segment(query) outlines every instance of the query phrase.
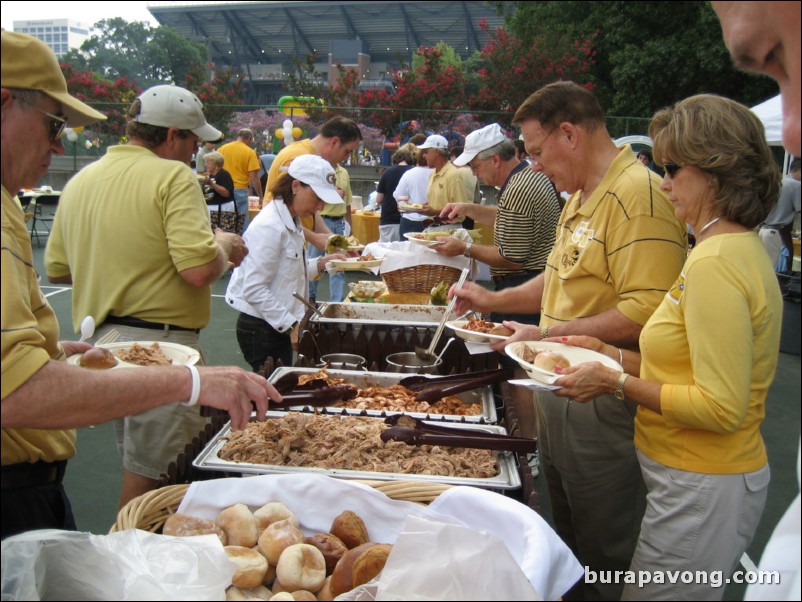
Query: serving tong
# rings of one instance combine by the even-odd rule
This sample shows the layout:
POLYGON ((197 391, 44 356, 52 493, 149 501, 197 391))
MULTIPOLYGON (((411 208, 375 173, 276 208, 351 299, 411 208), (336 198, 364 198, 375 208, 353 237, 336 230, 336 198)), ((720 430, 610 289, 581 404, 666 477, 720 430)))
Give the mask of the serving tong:
POLYGON ((464 428, 453 428, 427 423, 422 420, 406 415, 395 415, 387 418, 383 421, 390 426, 381 433, 380 437, 384 442, 393 441, 400 441, 410 445, 438 445, 450 447, 462 447, 526 453, 534 453, 537 448, 537 440, 533 439, 490 433, 484 431, 464 428))
POLYGON ((418 391, 415 397, 417 401, 435 402, 447 396, 470 390, 502 380, 512 378, 514 374, 514 368, 503 368, 503 369, 454 375, 461 378, 440 377, 444 380, 434 378, 413 387, 406 385, 410 389, 418 391), (445 382, 448 386, 441 386, 445 382))
POLYGON ((296 390, 282 395, 282 403, 288 405, 327 406, 343 401, 357 397, 358 391, 355 387, 346 385, 327 386, 323 382, 323 386, 302 390, 296 390))
MULTIPOLYGON (((413 391, 417 391, 444 383, 474 380, 483 377, 495 375, 498 380, 511 376, 514 370, 511 368, 498 369, 461 373, 444 376, 414 375, 402 378, 399 382, 399 384, 413 391)), ((486 384, 496 381, 490 380, 486 384)))

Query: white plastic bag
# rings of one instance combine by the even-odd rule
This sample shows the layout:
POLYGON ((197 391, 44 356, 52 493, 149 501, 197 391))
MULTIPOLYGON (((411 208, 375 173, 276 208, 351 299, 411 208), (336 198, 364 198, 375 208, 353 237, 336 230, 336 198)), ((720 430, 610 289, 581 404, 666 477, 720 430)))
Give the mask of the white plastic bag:
POLYGON ((84 533, 55 530, 30 531, 2 541, 2 600, 189 600, 225 600, 225 589, 231 582, 235 567, 228 559, 218 538, 214 535, 177 538, 132 529, 103 536, 84 533))

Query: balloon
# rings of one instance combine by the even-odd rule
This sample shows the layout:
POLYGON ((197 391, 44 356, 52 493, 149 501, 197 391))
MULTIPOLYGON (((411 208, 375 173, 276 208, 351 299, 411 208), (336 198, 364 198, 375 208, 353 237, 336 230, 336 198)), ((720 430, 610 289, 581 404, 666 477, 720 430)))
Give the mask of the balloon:
POLYGON ((90 149, 92 147, 92 143, 89 139, 85 140, 85 145, 86 149, 90 149))
POLYGON ((302 137, 303 133, 301 128, 297 127, 293 127, 292 130, 292 136, 297 139, 302 137))
POLYGON ((294 142, 293 133, 293 127, 285 127, 283 130, 283 138, 285 146, 288 146, 294 142))
POLYGON ((279 130, 276 130, 275 134, 278 139, 283 139, 284 137, 284 131, 281 129, 277 129, 279 130))
POLYGON ((283 123, 283 129, 292 129, 293 125, 293 123, 290 119, 286 119, 283 123))
POLYGON ((71 128, 65 128, 65 131, 66 137, 69 141, 74 142, 78 139, 78 134, 71 128))

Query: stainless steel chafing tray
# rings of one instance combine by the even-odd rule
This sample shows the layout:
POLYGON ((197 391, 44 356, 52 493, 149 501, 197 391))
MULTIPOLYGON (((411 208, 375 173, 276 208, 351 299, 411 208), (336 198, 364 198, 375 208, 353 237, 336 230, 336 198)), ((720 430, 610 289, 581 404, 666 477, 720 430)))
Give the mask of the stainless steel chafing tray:
MULTIPOLYGON (((251 475, 260 474, 286 474, 295 473, 320 474, 337 478, 391 481, 398 480, 432 482, 454 485, 465 485, 497 490, 518 489, 521 485, 520 476, 516 468, 515 455, 510 452, 496 452, 498 461, 499 474, 490 478, 473 478, 448 476, 351 470, 343 468, 329 469, 311 467, 257 464, 228 461, 219 457, 219 453, 227 441, 231 426, 230 421, 207 445, 193 462, 193 466, 199 469, 251 475)), ((450 425, 457 429, 475 429, 498 434, 507 435, 506 429, 500 426, 455 423, 450 425)), ((268 412, 266 420, 283 418, 286 413, 268 412)), ((330 416, 326 419, 339 420, 340 416, 330 416)), ((370 419, 381 420, 379 417, 370 419)))
POLYGON ((315 315, 310 319, 310 323, 321 324, 344 324, 377 325, 395 327, 410 326, 408 327, 436 328, 441 320, 446 309, 442 306, 410 305, 373 303, 325 303, 319 309, 321 315, 315 315))
MULTIPOLYGON (((316 408, 318 413, 360 415, 382 417, 402 413, 422 419, 444 420, 451 421, 496 423, 498 418, 493 395, 492 385, 487 385, 476 389, 456 394, 463 402, 473 404, 481 404, 482 414, 462 416, 462 415, 414 412, 402 412, 390 410, 373 410, 336 407, 316 408)), ((327 373, 334 378, 344 378, 346 383, 362 388, 373 386, 383 387, 397 384, 401 379, 410 375, 401 373, 370 372, 328 369, 327 373)), ((299 372, 305 374, 314 374, 318 370, 313 368, 298 368, 278 367, 271 376, 269 382, 274 383, 284 375, 290 372, 299 372)), ((289 411, 312 410, 306 406, 292 406, 286 407, 271 403, 270 410, 278 412, 289 411)))

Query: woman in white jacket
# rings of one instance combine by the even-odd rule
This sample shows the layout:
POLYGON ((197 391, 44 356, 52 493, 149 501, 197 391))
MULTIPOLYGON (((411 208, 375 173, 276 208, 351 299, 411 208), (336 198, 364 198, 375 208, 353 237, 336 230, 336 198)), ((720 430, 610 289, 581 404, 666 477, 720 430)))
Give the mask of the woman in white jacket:
POLYGON ((306 254, 301 219, 323 209, 324 203, 339 204, 344 202, 336 190, 334 168, 321 157, 309 154, 297 157, 270 190, 274 200, 266 205, 251 223, 244 236, 249 253, 240 266, 235 269, 226 292, 226 302, 240 312, 236 327, 237 339, 245 359, 257 372, 269 356, 287 366, 292 365, 293 353, 298 343, 298 326, 305 310, 303 304, 294 297, 293 293, 307 297, 309 278, 318 279, 331 259, 345 259, 344 255, 336 254, 309 259, 306 254))

